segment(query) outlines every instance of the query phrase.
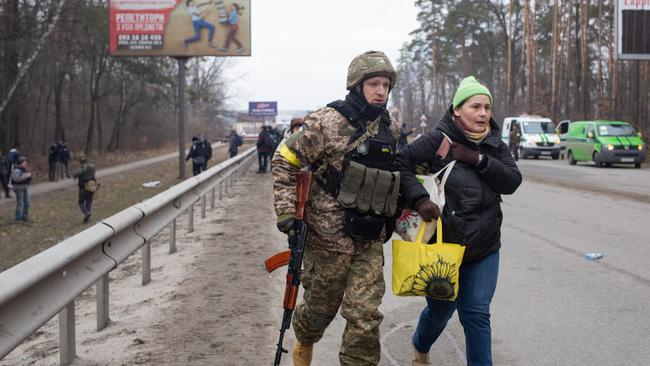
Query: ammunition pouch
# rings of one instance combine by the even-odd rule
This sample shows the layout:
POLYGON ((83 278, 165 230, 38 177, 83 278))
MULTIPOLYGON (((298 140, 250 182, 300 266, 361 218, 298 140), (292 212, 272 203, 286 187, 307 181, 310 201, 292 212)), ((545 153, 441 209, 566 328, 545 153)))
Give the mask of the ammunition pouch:
POLYGON ((393 172, 375 168, 371 168, 351 160, 342 178, 336 199, 341 206, 347 209, 353 209, 362 215, 367 213, 378 216, 390 217, 394 216, 397 209, 397 204, 400 182, 400 177, 399 172, 393 172))

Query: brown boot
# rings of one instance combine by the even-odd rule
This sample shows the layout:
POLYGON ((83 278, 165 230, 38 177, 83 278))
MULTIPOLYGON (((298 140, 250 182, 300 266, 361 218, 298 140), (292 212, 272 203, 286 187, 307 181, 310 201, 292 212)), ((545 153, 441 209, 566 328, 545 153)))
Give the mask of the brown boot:
POLYGON ((429 354, 427 353, 421 353, 416 350, 414 346, 413 349, 413 355, 412 366, 430 366, 432 365, 429 358, 429 354))
POLYGON ((303 345, 297 341, 296 341, 294 345, 293 352, 293 360, 294 366, 308 366, 311 364, 313 349, 313 345, 303 345))

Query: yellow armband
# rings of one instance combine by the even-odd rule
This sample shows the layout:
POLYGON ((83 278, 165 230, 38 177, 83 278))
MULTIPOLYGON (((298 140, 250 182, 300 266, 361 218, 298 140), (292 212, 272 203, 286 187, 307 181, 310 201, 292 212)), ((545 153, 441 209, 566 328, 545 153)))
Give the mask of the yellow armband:
POLYGON ((294 152, 288 147, 284 144, 280 146, 279 154, 283 157, 292 165, 296 167, 300 167, 300 162, 298 158, 294 152))

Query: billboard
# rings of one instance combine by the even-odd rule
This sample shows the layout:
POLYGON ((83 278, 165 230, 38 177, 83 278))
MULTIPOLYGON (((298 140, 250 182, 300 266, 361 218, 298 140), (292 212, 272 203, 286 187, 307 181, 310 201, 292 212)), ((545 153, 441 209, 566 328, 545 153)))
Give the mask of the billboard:
POLYGON ((181 57, 204 56, 251 56, 250 0, 110 0, 109 9, 110 53, 115 56, 170 56, 181 57))
POLYGON ((616 41, 617 55, 619 59, 642 60, 650 60, 650 0, 617 0, 616 23, 616 41))
POLYGON ((273 116, 277 116, 277 102, 249 102, 249 115, 252 116, 262 117, 273 116))

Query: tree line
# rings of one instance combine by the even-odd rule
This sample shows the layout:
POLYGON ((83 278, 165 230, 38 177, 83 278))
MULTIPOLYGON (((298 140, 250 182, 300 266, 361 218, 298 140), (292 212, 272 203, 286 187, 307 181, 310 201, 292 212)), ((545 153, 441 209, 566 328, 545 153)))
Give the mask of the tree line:
MULTIPOLYGON (((111 151, 155 147, 173 142, 177 135, 177 107, 178 71, 177 59, 165 57, 111 57, 109 53, 108 0, 4 0, 0 6, 0 147, 5 150, 20 143, 21 151, 44 153, 53 141, 66 141, 76 151, 111 151)), ((225 71, 228 62, 221 58, 194 58, 187 61, 188 133, 193 134, 200 132, 215 136, 224 135, 223 119, 231 114, 226 107, 227 93, 225 71)))
POLYGON ((563 119, 578 120, 598 118, 629 121, 646 135, 650 130, 650 61, 617 60, 615 45, 615 0, 527 0, 521 1, 415 0, 419 10, 418 19, 420 26, 412 32, 412 39, 402 47, 398 63, 399 81, 392 99, 399 109, 401 120, 417 126, 421 115, 426 116, 429 127, 433 125, 449 106, 457 85, 463 77, 472 74, 489 86, 494 98, 494 118, 499 122, 505 117, 524 113, 548 116, 556 122, 563 119))

